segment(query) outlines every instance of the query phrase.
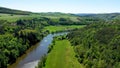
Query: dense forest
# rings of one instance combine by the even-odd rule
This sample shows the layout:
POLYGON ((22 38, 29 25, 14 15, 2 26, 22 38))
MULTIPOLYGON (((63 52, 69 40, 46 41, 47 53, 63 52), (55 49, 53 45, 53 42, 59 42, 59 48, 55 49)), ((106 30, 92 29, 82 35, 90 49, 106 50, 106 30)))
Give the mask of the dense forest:
POLYGON ((2 23, 0 27, 1 31, 0 32, 0 55, 1 53, 0 58, 0 68, 6 68, 7 66, 7 64, 11 64, 11 63, 15 62, 15 61, 17 58, 18 57, 25 53, 26 50, 32 45, 36 43, 42 39, 45 34, 41 33, 40 29, 42 28, 39 23, 39 22, 32 20, 19 20, 17 21, 15 22, 17 23, 7 24, 10 22, 4 21, 0 21, 0 23, 2 23), (24 24, 28 22, 29 22, 28 24, 24 24), (32 24, 33 22, 34 24, 34 25, 32 24))
POLYGON ((120 66, 120 50, 119 52, 120 48, 120 21, 116 22, 118 23, 104 23, 106 22, 100 23, 93 23, 89 25, 84 28, 74 31, 68 34, 68 37, 71 43, 74 47, 74 49, 76 53, 76 57, 77 57, 79 62, 84 65, 85 65, 86 68, 119 68, 120 66))

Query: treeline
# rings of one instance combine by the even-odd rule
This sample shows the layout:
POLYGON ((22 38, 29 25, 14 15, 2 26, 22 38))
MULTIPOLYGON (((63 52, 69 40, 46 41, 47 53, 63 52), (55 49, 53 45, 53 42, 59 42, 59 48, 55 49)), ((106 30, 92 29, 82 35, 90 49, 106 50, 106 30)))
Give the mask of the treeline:
POLYGON ((84 25, 84 23, 79 21, 73 21, 69 18, 64 18, 60 17, 62 18, 57 18, 53 19, 55 18, 51 19, 50 18, 46 19, 48 20, 48 24, 51 25, 84 25))
POLYGON ((68 34, 68 37, 71 43, 74 47, 74 49, 76 53, 76 57, 77 57, 79 62, 85 66, 87 68, 119 68, 120 66, 120 25, 118 20, 117 23, 94 23, 85 27, 85 28, 80 29, 72 32, 68 34))

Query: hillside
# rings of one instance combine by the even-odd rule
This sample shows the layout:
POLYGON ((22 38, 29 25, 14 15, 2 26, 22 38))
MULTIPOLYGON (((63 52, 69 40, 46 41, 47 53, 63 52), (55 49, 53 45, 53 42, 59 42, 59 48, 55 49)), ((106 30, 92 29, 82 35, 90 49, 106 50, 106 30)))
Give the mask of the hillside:
POLYGON ((120 48, 120 24, 119 22, 117 23, 112 24, 110 23, 111 24, 106 23, 92 24, 85 27, 85 28, 74 31, 68 34, 68 37, 71 43, 74 47, 74 49, 76 53, 76 57, 77 57, 79 62, 85 66, 85 68, 119 68, 120 66, 120 50, 119 52, 120 48))
POLYGON ((11 9, 2 7, 0 7, 0 13, 8 14, 12 14, 23 15, 28 15, 32 12, 18 10, 11 9))
POLYGON ((12 9, 3 7, 0 7, 0 20, 6 20, 10 22, 14 22, 20 19, 30 19, 43 17, 51 19, 54 19, 55 22, 55 18, 56 19, 60 20, 58 19, 62 18, 68 19, 74 22, 79 22, 80 20, 79 19, 80 17, 73 14, 65 13, 57 12, 53 12, 39 13, 32 12, 19 10, 12 9))

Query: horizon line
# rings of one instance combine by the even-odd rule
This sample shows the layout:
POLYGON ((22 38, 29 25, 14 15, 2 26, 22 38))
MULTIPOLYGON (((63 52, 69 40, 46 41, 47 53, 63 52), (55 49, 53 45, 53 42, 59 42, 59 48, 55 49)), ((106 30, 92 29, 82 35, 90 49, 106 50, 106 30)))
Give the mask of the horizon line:
POLYGON ((55 11, 43 11, 45 12, 41 11, 35 11, 25 10, 13 8, 6 7, 4 6, 0 6, 0 7, 9 9, 16 10, 29 12, 36 13, 60 13, 73 14, 107 14, 116 13, 120 13, 120 12, 115 11, 117 12, 76 12, 78 13, 71 12, 67 12, 55 11))

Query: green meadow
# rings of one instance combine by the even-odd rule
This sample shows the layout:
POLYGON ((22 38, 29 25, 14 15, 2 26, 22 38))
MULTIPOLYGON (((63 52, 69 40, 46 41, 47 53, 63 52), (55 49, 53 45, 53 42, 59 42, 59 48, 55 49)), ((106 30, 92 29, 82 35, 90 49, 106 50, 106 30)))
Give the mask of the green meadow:
POLYGON ((48 30, 50 33, 53 32, 61 31, 70 30, 78 28, 82 28, 86 26, 84 25, 69 25, 65 26, 61 25, 63 26, 60 25, 58 26, 48 26, 44 27, 43 31, 44 31, 48 30))
POLYGON ((56 42, 55 40, 55 45, 54 45, 52 50, 48 55, 46 60, 45 67, 43 68, 82 68, 82 65, 78 62, 76 56, 75 58, 75 53, 73 47, 74 46, 71 46, 70 42, 67 40, 57 40, 56 42))

